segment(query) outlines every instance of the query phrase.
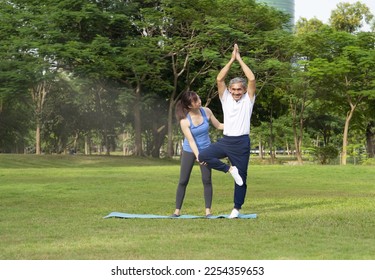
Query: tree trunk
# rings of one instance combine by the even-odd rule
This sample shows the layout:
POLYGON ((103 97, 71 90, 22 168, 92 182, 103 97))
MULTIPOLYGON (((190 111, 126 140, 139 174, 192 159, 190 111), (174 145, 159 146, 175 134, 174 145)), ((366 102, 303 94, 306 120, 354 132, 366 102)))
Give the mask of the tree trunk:
POLYGON ((304 106, 302 106, 303 108, 301 111, 299 121, 299 127, 298 144, 298 148, 297 159, 300 164, 303 164, 302 154, 303 134, 303 119, 304 106))
POLYGON ((374 158, 375 156, 375 121, 372 121, 368 123, 366 130, 366 146, 367 156, 370 158, 374 158))
POLYGON ((152 135, 153 133, 152 141, 152 145, 151 156, 154 158, 160 158, 160 149, 163 144, 163 142, 165 135, 165 125, 158 127, 158 125, 155 121, 153 124, 152 135))
POLYGON ((76 130, 76 133, 74 139, 73 145, 74 153, 77 153, 78 148, 78 144, 79 134, 76 130))
POLYGON ((141 102, 141 86, 139 82, 138 81, 135 91, 135 100, 133 110, 134 119, 135 139, 135 155, 137 156, 141 156, 143 155, 142 142, 142 137, 141 132, 142 134, 141 125, 141 114, 140 110, 141 102))
POLYGON ((271 120, 270 127, 271 125, 270 130, 270 134, 271 132, 269 139, 269 148, 270 158, 271 164, 274 164, 275 160, 275 155, 274 150, 275 150, 273 146, 273 137, 272 132, 273 134, 272 127, 272 122, 271 120))
MULTIPOLYGON (((179 72, 178 69, 178 65, 177 61, 176 54, 171 54, 172 65, 173 73, 173 82, 174 88, 172 94, 170 98, 168 113, 168 129, 167 156, 169 157, 173 157, 174 153, 173 144, 173 113, 174 107, 178 98, 177 94, 178 88, 178 80, 181 75, 186 71, 189 59, 189 54, 185 54, 184 62, 183 66, 179 72)), ((189 88, 190 86, 191 81, 187 81, 186 85, 187 84, 186 88, 189 88)))
POLYGON ((46 81, 42 81, 34 87, 30 89, 30 93, 35 106, 34 109, 36 121, 35 142, 35 146, 36 154, 39 155, 41 154, 41 127, 43 108, 45 101, 46 96, 50 86, 49 85, 46 81))
POLYGON ((299 164, 303 164, 302 154, 301 151, 301 147, 302 141, 300 136, 298 134, 297 136, 297 131, 296 127, 293 127, 294 135, 295 153, 296 158, 297 156, 297 160, 299 164))
POLYGON ((85 138, 85 155, 91 155, 90 139, 89 136, 85 135, 84 140, 85 138))
POLYGON ((41 138, 40 131, 40 120, 38 119, 36 124, 35 141, 35 153, 38 155, 42 154, 41 153, 41 146, 40 142, 41 138))
POLYGON ((123 156, 129 155, 128 154, 128 149, 127 144, 126 142, 128 137, 127 136, 127 132, 124 131, 122 135, 122 144, 123 156))
POLYGON ((350 110, 347 114, 345 122, 344 130, 343 135, 343 141, 342 152, 341 163, 342 165, 346 165, 347 161, 347 152, 348 138, 348 134, 350 122, 356 107, 357 106, 351 103, 350 104, 350 110))
POLYGON ((262 159, 264 158, 263 149, 263 147, 261 139, 259 141, 259 158, 262 159))
POLYGON ((105 155, 109 156, 110 154, 110 147, 109 143, 108 134, 107 125, 105 124, 103 135, 104 137, 105 155))
POLYGON ((167 155, 169 158, 173 157, 174 150, 173 147, 173 111, 175 102, 174 101, 174 93, 171 98, 169 103, 168 116, 168 128, 167 135, 168 133, 167 142, 167 155))
POLYGON ((302 144, 303 123, 302 117, 302 113, 300 113, 300 118, 298 128, 297 130, 297 112, 296 105, 295 107, 291 101, 290 103, 290 107, 292 115, 292 121, 295 149, 295 153, 299 164, 303 164, 301 148, 302 144))

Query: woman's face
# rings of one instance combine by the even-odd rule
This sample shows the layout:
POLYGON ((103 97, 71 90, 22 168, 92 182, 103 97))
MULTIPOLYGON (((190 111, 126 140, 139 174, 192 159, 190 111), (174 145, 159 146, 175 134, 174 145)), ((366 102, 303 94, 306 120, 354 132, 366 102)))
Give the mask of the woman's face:
POLYGON ((201 107, 201 100, 199 96, 197 94, 197 99, 192 101, 190 108, 193 109, 197 109, 201 107))

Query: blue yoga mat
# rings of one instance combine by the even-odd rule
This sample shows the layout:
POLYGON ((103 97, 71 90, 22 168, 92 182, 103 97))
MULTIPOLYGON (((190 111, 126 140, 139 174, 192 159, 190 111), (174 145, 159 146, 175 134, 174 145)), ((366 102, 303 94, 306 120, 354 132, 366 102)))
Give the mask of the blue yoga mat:
MULTIPOLYGON (((109 218, 113 217, 118 218, 132 219, 136 218, 147 219, 196 219, 200 218, 211 219, 224 218, 228 218, 229 215, 213 215, 208 217, 204 216, 186 215, 181 215, 178 217, 167 216, 150 214, 133 214, 117 212, 113 212, 103 218, 109 218)), ((257 214, 240 214, 238 218, 241 219, 252 219, 257 217, 257 214)))

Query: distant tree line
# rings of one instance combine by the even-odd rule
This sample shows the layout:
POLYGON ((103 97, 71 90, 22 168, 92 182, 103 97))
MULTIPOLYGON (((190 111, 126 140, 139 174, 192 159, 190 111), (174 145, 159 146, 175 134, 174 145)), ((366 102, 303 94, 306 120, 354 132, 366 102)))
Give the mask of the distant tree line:
MULTIPOLYGON (((368 158, 375 158, 375 28, 368 32, 360 31, 364 21, 373 25, 373 16, 365 5, 358 2, 354 4, 340 3, 331 15, 330 24, 324 24, 316 19, 300 19, 295 26, 289 26, 289 15, 253 0, 163 0, 157 1, 123 0, 0 0, 0 153, 102 153, 108 155, 114 151, 121 151, 125 155, 160 157, 172 157, 178 153, 182 136, 174 117, 174 106, 183 91, 195 90, 220 120, 222 114, 216 90, 215 79, 218 71, 229 58, 234 42, 239 45, 242 57, 255 72, 257 80, 257 99, 252 119, 251 139, 253 149, 258 149, 260 158, 264 156, 263 151, 268 150, 272 159, 276 158, 277 149, 293 153, 301 164, 304 151, 328 147, 341 153, 341 163, 346 164, 347 156, 356 151, 368 158)), ((229 76, 241 75, 240 68, 234 68, 229 76)), ((212 130, 213 140, 219 134, 212 130)))

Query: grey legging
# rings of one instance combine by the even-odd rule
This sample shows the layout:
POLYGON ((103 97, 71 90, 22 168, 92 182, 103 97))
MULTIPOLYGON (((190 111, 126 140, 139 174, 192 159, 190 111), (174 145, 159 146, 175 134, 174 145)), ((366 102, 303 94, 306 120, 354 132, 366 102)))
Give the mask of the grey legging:
MULTIPOLYGON (((181 156, 180 177, 179 182, 176 193, 176 209, 181 209, 185 195, 187 186, 189 181, 191 172, 196 160, 194 153, 188 152, 183 151, 181 156)), ((211 169, 204 165, 200 165, 201 175, 202 181, 204 188, 204 192, 205 208, 211 208, 213 192, 211 176, 211 169)))

